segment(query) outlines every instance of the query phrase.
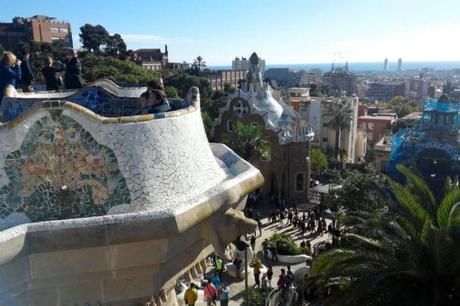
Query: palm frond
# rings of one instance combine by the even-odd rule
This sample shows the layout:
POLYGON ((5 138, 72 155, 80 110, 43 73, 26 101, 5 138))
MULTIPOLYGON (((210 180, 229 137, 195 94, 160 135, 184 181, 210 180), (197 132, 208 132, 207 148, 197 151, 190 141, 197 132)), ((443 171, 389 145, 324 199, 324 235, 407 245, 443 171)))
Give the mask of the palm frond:
POLYGON ((449 215, 453 207, 459 202, 460 202, 460 189, 454 189, 454 190, 445 195, 440 204, 437 210, 437 219, 436 217, 438 227, 443 231, 447 231, 448 229, 449 215))
POLYGON ((390 179, 389 181, 390 187, 399 203, 406 208, 411 217, 412 221, 417 229, 422 227, 425 222, 425 220, 430 219, 431 222, 431 216, 419 202, 418 199, 411 192, 407 187, 404 187, 394 181, 390 179))
POLYGON ((402 164, 398 164, 396 167, 398 171, 404 175, 406 179, 408 187, 412 194, 416 196, 420 199, 420 203, 424 206, 425 210, 429 212, 433 219, 435 218, 435 214, 437 207, 436 199, 430 189, 422 178, 414 173, 414 172, 402 164))

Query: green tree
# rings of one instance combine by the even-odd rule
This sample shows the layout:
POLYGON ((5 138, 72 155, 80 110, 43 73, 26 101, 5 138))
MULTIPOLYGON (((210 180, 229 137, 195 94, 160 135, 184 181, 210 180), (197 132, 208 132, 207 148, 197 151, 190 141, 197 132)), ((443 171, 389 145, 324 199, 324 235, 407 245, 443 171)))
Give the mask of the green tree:
POLYGON ((237 90, 237 88, 235 86, 228 83, 225 83, 224 86, 224 93, 228 94, 232 94, 236 92, 237 90))
POLYGON ((205 68, 206 68, 206 63, 203 58, 202 56, 197 56, 194 60, 191 69, 191 74, 195 75, 199 75, 200 72, 205 68))
POLYGON ((365 218, 351 215, 345 224, 349 230, 345 230, 341 240, 341 247, 325 253, 314 260, 310 276, 306 283, 319 294, 331 290, 332 294, 326 298, 325 302, 331 305, 459 305, 460 301, 460 187, 452 185, 446 189, 446 195, 438 202, 422 178, 400 164, 397 168, 404 176, 407 183, 403 185, 390 180, 391 189, 397 201, 397 206, 391 209, 393 216, 390 220, 383 218, 377 214, 370 214, 365 218))
POLYGON ((319 149, 316 148, 311 150, 310 157, 311 167, 312 171, 316 173, 317 174, 322 170, 326 169, 328 165, 328 163, 326 155, 319 149))
POLYGON ((230 133, 223 135, 223 142, 227 145, 239 155, 246 160, 252 163, 257 162, 260 158, 265 157, 269 152, 269 146, 268 141, 264 138, 263 131, 263 126, 259 124, 254 125, 250 124, 245 124, 241 121, 237 121, 234 127, 234 131, 230 133))
POLYGON ((361 212, 361 211, 374 213, 383 211, 387 205, 386 197, 384 188, 386 181, 385 177, 376 171, 362 172, 355 170, 346 171, 344 176, 340 178, 337 183, 341 188, 335 192, 334 203, 332 204, 339 209, 348 212, 361 212))
POLYGON ((325 116, 329 118, 327 125, 335 130, 336 133, 335 138, 335 158, 342 161, 343 154, 338 154, 343 150, 344 140, 344 131, 350 127, 350 123, 353 118, 353 111, 351 107, 347 102, 346 99, 338 99, 337 103, 333 102, 327 102, 326 107, 325 116))
POLYGON ((84 49, 91 53, 101 54, 101 47, 105 46, 108 41, 110 36, 106 29, 103 26, 99 25, 94 26, 90 24, 86 24, 80 28, 81 33, 79 34, 81 43, 82 43, 84 49))
POLYGON ((127 51, 127 47, 126 44, 122 38, 120 34, 115 34, 113 35, 108 37, 104 50, 105 55, 114 57, 123 58, 124 58, 127 51))
POLYGON ((92 82, 102 78, 111 78, 122 84, 145 84, 149 81, 157 79, 161 76, 157 73, 149 70, 143 69, 131 61, 117 59, 112 57, 100 56, 92 54, 89 54, 82 58, 83 77, 86 82, 92 82))
POLYGON ((172 98, 179 98, 179 96, 176 88, 172 86, 165 86, 165 93, 167 97, 172 98))

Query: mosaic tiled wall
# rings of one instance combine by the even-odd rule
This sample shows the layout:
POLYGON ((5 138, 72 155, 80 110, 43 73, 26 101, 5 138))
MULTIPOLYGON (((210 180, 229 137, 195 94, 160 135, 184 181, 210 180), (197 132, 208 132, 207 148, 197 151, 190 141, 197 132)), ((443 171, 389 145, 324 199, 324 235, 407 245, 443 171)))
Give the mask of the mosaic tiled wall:
MULTIPOLYGON (((141 106, 139 97, 145 88, 124 89, 118 88, 124 95, 119 95, 109 91, 106 83, 104 86, 90 85, 76 92, 49 93, 31 94, 26 94, 20 97, 15 98, 5 97, 0 105, 0 121, 6 122, 14 119, 23 113, 37 103, 40 103, 45 100, 63 100, 72 102, 80 105, 99 115, 107 117, 115 117, 137 115, 141 106)), ((188 102, 184 100, 174 99, 169 99, 171 107, 175 110, 184 108, 189 106, 188 102)), ((109 87, 112 91, 117 89, 109 87)))
POLYGON ((0 218, 4 219, 13 212, 25 214, 31 221, 37 221, 103 215, 113 206, 130 203, 130 194, 125 179, 120 171, 117 159, 113 151, 107 147, 97 143, 93 136, 74 120, 62 114, 62 110, 51 110, 50 116, 46 116, 35 122, 29 129, 19 149, 9 154, 5 161, 4 168, 9 180, 8 184, 0 187, 0 218))

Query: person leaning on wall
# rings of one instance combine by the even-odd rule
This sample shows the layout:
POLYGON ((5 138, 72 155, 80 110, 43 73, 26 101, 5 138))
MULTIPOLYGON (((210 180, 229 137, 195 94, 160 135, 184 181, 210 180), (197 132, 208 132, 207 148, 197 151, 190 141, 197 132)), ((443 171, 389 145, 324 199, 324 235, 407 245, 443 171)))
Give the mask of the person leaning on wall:
POLYGON ((44 67, 41 71, 45 79, 46 87, 47 90, 57 90, 62 89, 63 84, 62 83, 62 79, 58 74, 58 72, 61 72, 65 70, 64 66, 61 62, 57 61, 55 63, 51 57, 47 57, 44 62, 44 67))
POLYGON ((64 77, 65 89, 78 89, 82 88, 82 67, 81 63, 76 54, 75 50, 69 48, 65 50, 66 60, 66 68, 64 77))
POLYGON ((21 78, 21 70, 20 66, 21 62, 12 52, 5 52, 1 60, 0 67, 0 105, 4 95, 5 96, 9 96, 14 95, 16 85, 20 82, 21 78))

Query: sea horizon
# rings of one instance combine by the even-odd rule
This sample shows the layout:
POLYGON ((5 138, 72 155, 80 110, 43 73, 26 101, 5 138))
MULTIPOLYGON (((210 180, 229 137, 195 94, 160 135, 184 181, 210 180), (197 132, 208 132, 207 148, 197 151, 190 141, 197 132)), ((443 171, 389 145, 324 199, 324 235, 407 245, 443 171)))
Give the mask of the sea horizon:
MULTIPOLYGON (((460 60, 458 61, 410 61, 402 62, 402 69, 407 71, 428 68, 436 70, 441 70, 460 69, 460 60)), ((293 70, 300 70, 321 69, 322 72, 326 72, 331 70, 332 63, 300 63, 296 64, 266 64, 265 69, 276 68, 289 68, 293 70)), ((348 62, 349 71, 360 72, 383 71, 383 61, 381 62, 348 62)), ((231 69, 232 65, 212 65, 207 67, 212 70, 220 70, 231 69)), ((388 62, 388 71, 397 71, 397 62, 388 62)), ((341 63, 336 66, 342 66, 345 64, 341 63)))

